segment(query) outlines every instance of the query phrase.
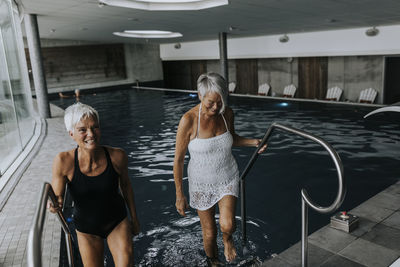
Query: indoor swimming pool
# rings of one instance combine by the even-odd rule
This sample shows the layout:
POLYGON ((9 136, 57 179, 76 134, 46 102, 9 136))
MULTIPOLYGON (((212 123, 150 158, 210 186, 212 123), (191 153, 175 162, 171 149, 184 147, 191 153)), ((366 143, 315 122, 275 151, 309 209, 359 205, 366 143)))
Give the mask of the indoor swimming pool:
MULTIPOLYGON (((206 266, 202 243, 201 227, 195 210, 190 209, 184 219, 175 210, 175 190, 172 171, 176 130, 181 116, 200 101, 194 94, 131 89, 106 92, 82 96, 80 101, 94 107, 99 112, 103 144, 125 148, 129 158, 129 173, 134 189, 136 205, 142 232, 135 239, 135 263, 144 266, 206 266)), ((347 189, 347 194, 340 210, 350 210, 361 203, 400 179, 400 125, 393 115, 381 114, 364 119, 364 115, 371 111, 374 107, 345 105, 341 104, 275 100, 263 98, 230 97, 229 102, 235 114, 235 129, 240 136, 262 138, 272 121, 303 130, 324 139, 337 151, 343 163, 347 189)), ((324 149, 311 141, 277 130, 271 138, 267 151, 259 157, 246 179, 247 221, 247 240, 245 247, 241 244, 240 215, 240 202, 237 203, 237 230, 234 236, 239 254, 235 265, 244 265, 248 262, 262 261, 300 241, 301 237, 301 202, 300 189, 306 188, 312 199, 321 205, 329 205, 337 194, 337 180, 335 166, 324 149)), ((322 215, 309 210, 309 234, 329 223, 330 214, 322 215)), ((233 148, 234 154, 242 172, 255 148, 233 148)), ((65 108, 75 102, 74 98, 52 100, 52 104, 65 108)), ((219 232, 220 259, 223 259, 222 240, 219 232)), ((109 255, 106 264, 113 266, 109 255)), ((187 179, 184 183, 187 195, 187 179)), ((185 170, 189 156, 185 162, 185 170)))

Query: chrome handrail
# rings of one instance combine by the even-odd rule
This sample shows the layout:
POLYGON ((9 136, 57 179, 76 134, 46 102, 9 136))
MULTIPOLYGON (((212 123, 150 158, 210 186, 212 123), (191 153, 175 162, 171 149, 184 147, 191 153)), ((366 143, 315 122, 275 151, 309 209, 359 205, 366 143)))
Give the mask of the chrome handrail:
MULTIPOLYGON (((33 223, 30 230, 27 243, 27 267, 41 267, 42 265, 41 250, 42 236, 47 203, 49 196, 54 206, 58 205, 58 202, 54 192, 50 184, 45 182, 41 192, 37 207, 34 216, 33 223)), ((71 234, 64 217, 61 211, 57 211, 57 216, 60 222, 65 235, 67 251, 68 259, 69 266, 74 266, 73 260, 72 243, 72 239, 71 234)))
POLYGON ((308 263, 307 259, 308 257, 308 206, 320 213, 328 213, 337 210, 343 202, 346 192, 343 173, 343 165, 339 156, 335 150, 331 146, 331 145, 319 137, 313 135, 300 130, 277 123, 272 123, 258 147, 253 154, 242 174, 240 177, 241 195, 241 212, 242 238, 244 242, 246 239, 246 220, 245 197, 245 186, 244 179, 258 157, 258 150, 267 143, 272 133, 275 128, 283 130, 303 137, 311 140, 321 145, 326 149, 333 160, 337 171, 338 181, 338 189, 336 197, 332 204, 330 206, 326 207, 321 206, 314 202, 308 195, 305 189, 301 189, 302 203, 302 266, 306 267, 308 263))

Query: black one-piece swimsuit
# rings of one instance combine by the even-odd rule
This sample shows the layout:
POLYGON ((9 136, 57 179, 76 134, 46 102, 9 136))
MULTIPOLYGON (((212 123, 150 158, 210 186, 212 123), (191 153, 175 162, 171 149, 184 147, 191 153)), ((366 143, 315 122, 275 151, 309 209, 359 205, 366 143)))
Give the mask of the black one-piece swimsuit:
POLYGON ((118 174, 113 167, 110 156, 106 148, 104 148, 107 160, 107 166, 104 172, 97 176, 87 176, 80 171, 78 157, 78 147, 75 151, 75 165, 73 179, 69 183, 69 187, 74 203, 74 223, 77 230, 81 232, 95 235, 106 238, 112 231, 127 215, 124 199, 119 192, 118 174))

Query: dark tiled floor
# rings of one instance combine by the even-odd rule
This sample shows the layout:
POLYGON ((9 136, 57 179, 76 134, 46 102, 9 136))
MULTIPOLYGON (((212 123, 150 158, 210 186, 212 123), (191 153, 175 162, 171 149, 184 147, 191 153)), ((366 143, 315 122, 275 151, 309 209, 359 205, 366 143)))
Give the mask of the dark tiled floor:
MULTIPOLYGON (((385 267, 393 265, 393 267, 400 267, 400 181, 355 208, 350 213, 359 216, 359 227, 350 233, 346 233, 342 231, 326 226, 309 236, 309 254, 308 258, 309 266, 313 266, 329 267, 327 266, 354 267, 362 266, 369 267, 385 267), (392 264, 396 261, 396 265, 392 264)), ((301 241, 299 243, 290 248, 273 258, 263 263, 263 266, 301 266, 301 241)))

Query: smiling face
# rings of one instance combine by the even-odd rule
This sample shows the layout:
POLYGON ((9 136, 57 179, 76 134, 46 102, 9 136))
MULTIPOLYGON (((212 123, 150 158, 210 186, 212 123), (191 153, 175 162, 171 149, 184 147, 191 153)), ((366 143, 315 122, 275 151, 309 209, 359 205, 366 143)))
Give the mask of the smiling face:
POLYGON ((215 115, 219 114, 220 111, 222 106, 222 101, 221 96, 217 93, 213 92, 209 92, 202 98, 201 102, 203 106, 204 112, 208 115, 215 115))
POLYGON ((73 131, 69 132, 71 136, 79 146, 81 148, 90 149, 94 149, 99 146, 100 136, 100 130, 98 121, 95 117, 89 116, 91 117, 85 117, 80 120, 74 127, 73 131))

